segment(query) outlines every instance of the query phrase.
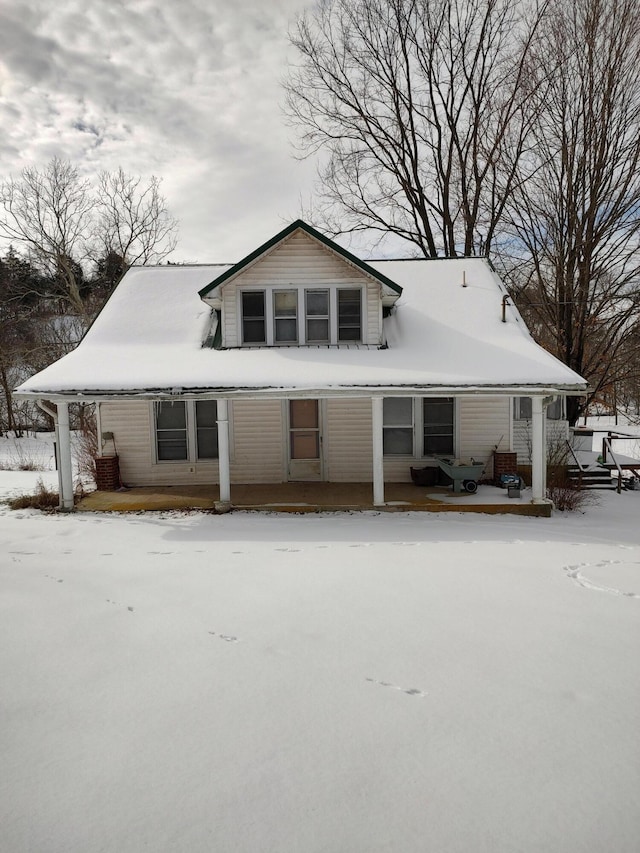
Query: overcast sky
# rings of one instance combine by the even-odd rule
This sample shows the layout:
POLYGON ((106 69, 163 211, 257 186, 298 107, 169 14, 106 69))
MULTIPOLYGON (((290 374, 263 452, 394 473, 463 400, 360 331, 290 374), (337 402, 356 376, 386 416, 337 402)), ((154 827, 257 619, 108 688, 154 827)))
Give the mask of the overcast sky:
POLYGON ((308 202, 315 173, 314 163, 293 159, 292 130, 286 127, 282 113, 283 94, 280 86, 289 53, 287 28, 312 0, 11 0, 0 0, 0 179, 19 172, 25 166, 44 167, 54 155, 71 160, 87 176, 122 166, 128 173, 163 177, 162 189, 172 213, 180 220, 179 246, 171 259, 196 262, 237 261, 300 214, 300 201, 308 202))

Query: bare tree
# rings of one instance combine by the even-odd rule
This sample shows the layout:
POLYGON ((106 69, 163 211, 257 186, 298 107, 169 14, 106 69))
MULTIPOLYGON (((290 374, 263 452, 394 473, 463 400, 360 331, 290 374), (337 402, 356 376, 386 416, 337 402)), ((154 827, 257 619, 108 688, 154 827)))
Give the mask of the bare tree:
POLYGON ((74 311, 82 314, 84 310, 74 259, 83 260, 86 255, 86 241, 95 203, 88 181, 80 178, 78 170, 68 162, 54 158, 43 171, 30 166, 23 170, 19 179, 10 178, 0 186, 0 203, 4 209, 4 215, 0 220, 0 234, 25 250, 47 275, 57 278, 63 288, 65 297, 74 311))
POLYGON ((86 314, 87 306, 84 296, 84 270, 88 264, 96 264, 112 253, 120 256, 122 271, 133 263, 146 263, 160 260, 174 248, 176 243, 177 223, 168 213, 165 200, 159 193, 160 180, 153 176, 146 185, 141 178, 128 175, 121 169, 111 173, 101 173, 95 186, 87 179, 81 178, 77 168, 68 162, 55 158, 43 169, 26 167, 18 178, 11 178, 0 184, 0 235, 27 253, 30 258, 54 284, 73 312, 80 315, 86 314))
POLYGON ((529 63, 545 2, 523 5, 508 0, 331 0, 300 19, 290 38, 300 57, 285 83, 288 115, 301 132, 300 153, 322 152, 326 158, 320 174, 318 207, 313 217, 333 234, 368 230, 394 234, 412 243, 423 256, 488 254, 516 179, 516 166, 527 145, 533 116, 522 79, 529 76, 529 63))
POLYGON ((570 400, 569 417, 574 423, 589 401, 622 380, 628 385, 634 373, 640 376, 640 354, 637 330, 640 301, 640 11, 636 0, 554 0, 544 25, 545 49, 537 58, 537 77, 531 75, 531 96, 538 118, 533 129, 535 144, 519 167, 519 181, 510 205, 511 222, 520 256, 510 274, 516 299, 541 343, 589 381, 591 392, 588 401, 570 400), (557 66, 554 75, 546 75, 542 69, 549 60, 557 66))
POLYGON ((120 257, 126 265, 141 263, 158 263, 175 248, 177 240, 177 221, 168 212, 165 198, 159 193, 161 180, 153 175, 146 186, 140 177, 128 175, 120 168, 114 172, 102 172, 99 177, 97 196, 97 226, 96 237, 102 244, 104 256, 114 253, 120 257))

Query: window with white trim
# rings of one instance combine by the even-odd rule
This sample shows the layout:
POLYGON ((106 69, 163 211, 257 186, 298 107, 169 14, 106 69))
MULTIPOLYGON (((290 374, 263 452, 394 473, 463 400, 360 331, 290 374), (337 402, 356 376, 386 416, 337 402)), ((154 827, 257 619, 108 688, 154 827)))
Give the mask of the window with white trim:
POLYGON ((298 294, 296 290, 292 289, 273 291, 273 298, 274 334, 274 343, 279 344, 296 343, 298 339, 297 324, 297 314, 298 294))
POLYGON ((441 398, 423 398, 423 456, 454 455, 454 398, 450 397, 441 398))
POLYGON ((362 298, 360 289, 350 289, 338 289, 338 340, 341 342, 356 342, 361 340, 362 320, 362 298))
POLYGON ((196 401, 162 401, 154 403, 154 418, 156 461, 161 462, 185 461, 189 462, 214 459, 218 458, 217 402, 213 400, 200 400, 196 401))
POLYGON ((186 406, 184 401, 163 401, 155 404, 155 415, 156 449, 158 461, 183 461, 188 459, 187 423, 186 416, 186 406))
POLYGON ((455 456, 455 399, 450 397, 432 398, 388 397, 383 399, 383 452, 385 456, 401 455, 414 457, 455 456))
POLYGON ((414 420, 413 413, 414 409, 413 398, 407 397, 391 397, 383 399, 383 455, 414 455, 414 420))
MULTIPOLYGON (((514 397, 514 420, 532 420, 532 397, 514 397)), ((546 415, 548 420, 561 420, 565 418, 565 396, 557 396, 551 404, 546 408, 546 415)))
POLYGON ((242 337, 243 343, 253 344, 266 343, 266 323, 265 300, 265 292, 260 290, 250 290, 241 292, 242 316, 242 337))
POLYGON ((337 287, 307 288, 293 286, 289 287, 267 287, 263 289, 246 289, 238 291, 238 331, 242 345, 254 346, 321 345, 337 345, 343 343, 360 343, 365 337, 364 288, 341 288, 337 287))
POLYGON ((196 458, 201 460, 218 458, 218 435, 217 412, 217 400, 197 400, 195 406, 196 458))
POLYGON ((306 343, 330 343, 330 295, 328 289, 307 289, 304 293, 305 297, 306 343))

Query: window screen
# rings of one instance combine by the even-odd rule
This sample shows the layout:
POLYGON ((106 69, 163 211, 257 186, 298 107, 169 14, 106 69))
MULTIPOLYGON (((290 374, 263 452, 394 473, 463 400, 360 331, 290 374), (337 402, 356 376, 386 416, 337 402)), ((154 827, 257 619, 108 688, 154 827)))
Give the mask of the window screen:
POLYGON ((383 454, 388 455, 413 455, 413 398, 385 398, 383 402, 383 454))
POLYGON ((156 416, 156 438, 157 460, 162 461, 173 461, 184 460, 188 459, 186 411, 186 406, 184 402, 157 402, 155 406, 156 416))
POLYGON ((454 455, 454 398, 424 398, 423 403, 423 427, 424 433, 423 452, 424 456, 443 455, 454 455))
POLYGON ((338 289, 338 342, 361 341, 361 291, 358 289, 338 289))
POLYGON ((215 400, 203 400, 201 401, 196 401, 195 407, 196 417, 196 433, 197 459, 209 459, 218 458, 218 437, 217 414, 217 404, 215 400))
POLYGON ((266 343, 265 330, 265 295, 264 291, 246 291, 242 293, 242 331, 244 343, 266 343))

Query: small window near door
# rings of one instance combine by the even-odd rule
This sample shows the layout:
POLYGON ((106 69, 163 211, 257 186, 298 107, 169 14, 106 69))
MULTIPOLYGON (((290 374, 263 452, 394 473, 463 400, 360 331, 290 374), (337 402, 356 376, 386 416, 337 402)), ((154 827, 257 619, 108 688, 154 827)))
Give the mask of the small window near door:
POLYGON ((360 341, 362 333, 362 309, 361 305, 362 301, 360 289, 339 289, 337 294, 338 298, 338 342, 360 341))
POLYGON ((454 455, 454 402, 453 398, 423 398, 423 431, 424 435, 423 452, 424 456, 454 455))
POLYGON ((195 406, 197 459, 214 459, 218 458, 218 436, 217 413, 217 402, 214 400, 197 400, 195 406))
POLYGON ((265 305, 265 295, 264 291, 244 291, 242 294, 242 334, 244 343, 266 343, 265 305))
POLYGON ((185 461, 188 457, 186 409, 185 402, 175 401, 163 401, 155 404, 156 430, 156 451, 158 461, 185 461))
POLYGON ((414 433, 413 422, 413 398, 408 398, 395 397, 383 399, 383 455, 413 455, 413 437, 414 433))

